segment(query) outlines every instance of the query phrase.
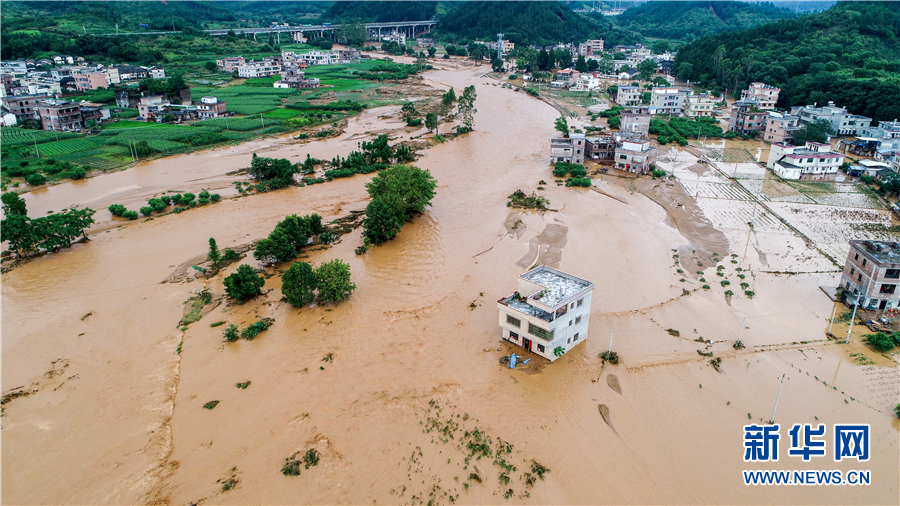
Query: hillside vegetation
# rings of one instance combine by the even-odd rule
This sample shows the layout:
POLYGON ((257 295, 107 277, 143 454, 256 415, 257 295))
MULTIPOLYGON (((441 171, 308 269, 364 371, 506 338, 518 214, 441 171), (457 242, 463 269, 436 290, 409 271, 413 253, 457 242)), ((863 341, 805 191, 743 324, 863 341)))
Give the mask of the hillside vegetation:
POLYGON ((579 43, 591 38, 603 38, 614 44, 632 42, 640 39, 640 35, 624 33, 608 20, 598 15, 590 17, 575 13, 563 4, 556 2, 478 2, 474 1, 461 3, 442 17, 438 26, 439 35, 446 38, 468 41, 485 38, 495 39, 497 33, 504 32, 505 38, 517 44, 533 44, 548 45, 563 42, 579 43))
POLYGON ((628 9, 616 19, 621 27, 627 30, 636 31, 647 37, 655 37, 690 41, 711 34, 741 30, 766 23, 792 17, 792 12, 767 3, 754 4, 731 1, 706 1, 690 2, 668 1, 653 1, 628 9))
POLYGON ((709 36, 681 47, 676 58, 676 73, 680 79, 689 79, 716 90, 728 89, 734 96, 750 82, 761 81, 780 87, 779 107, 816 103, 823 104, 831 100, 852 112, 881 120, 900 118, 900 51, 897 46, 900 33, 900 10, 891 2, 840 2, 827 11, 756 27, 745 31, 709 36))
POLYGON ((387 1, 377 0, 379 1, 335 1, 323 15, 323 19, 336 21, 377 22, 420 21, 434 19, 438 2, 387 1))

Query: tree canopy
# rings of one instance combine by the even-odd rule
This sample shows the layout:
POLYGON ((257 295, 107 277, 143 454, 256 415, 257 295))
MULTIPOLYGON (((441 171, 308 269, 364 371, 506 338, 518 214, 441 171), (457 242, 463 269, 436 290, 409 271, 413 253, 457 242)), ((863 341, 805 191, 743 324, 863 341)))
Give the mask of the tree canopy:
POLYGON ((713 34, 741 30, 758 25, 793 17, 792 11, 767 4, 753 4, 745 2, 725 1, 698 1, 690 2, 668 1, 653 1, 629 8, 615 19, 623 29, 639 32, 644 36, 683 40, 689 41, 713 34))

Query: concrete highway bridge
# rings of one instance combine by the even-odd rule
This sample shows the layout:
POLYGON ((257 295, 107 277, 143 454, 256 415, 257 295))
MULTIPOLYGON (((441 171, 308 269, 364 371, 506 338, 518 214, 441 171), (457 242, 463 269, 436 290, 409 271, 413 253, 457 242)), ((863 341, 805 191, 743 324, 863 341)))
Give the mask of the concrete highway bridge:
MULTIPOLYGON (((342 24, 324 24, 289 26, 274 26, 262 28, 239 28, 208 30, 203 31, 213 36, 222 36, 232 32, 236 34, 251 34, 255 37, 259 34, 274 34, 280 38, 281 33, 296 39, 298 34, 308 34, 323 37, 327 34, 333 35, 342 28, 342 24)), ((364 23, 368 40, 380 40, 384 36, 396 32, 405 34, 407 38, 414 38, 419 34, 429 31, 438 23, 434 20, 425 21, 390 22, 380 23, 364 23)))

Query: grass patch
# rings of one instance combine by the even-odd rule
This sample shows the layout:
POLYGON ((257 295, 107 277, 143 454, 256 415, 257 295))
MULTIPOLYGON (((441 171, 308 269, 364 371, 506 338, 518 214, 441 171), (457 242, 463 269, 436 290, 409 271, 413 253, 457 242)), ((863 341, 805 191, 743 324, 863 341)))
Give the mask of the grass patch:
POLYGON ((188 300, 191 304, 191 308, 187 315, 185 315, 179 323, 178 326, 185 326, 200 320, 202 318, 201 313, 203 307, 211 302, 211 295, 205 288, 199 295, 189 298, 188 300))

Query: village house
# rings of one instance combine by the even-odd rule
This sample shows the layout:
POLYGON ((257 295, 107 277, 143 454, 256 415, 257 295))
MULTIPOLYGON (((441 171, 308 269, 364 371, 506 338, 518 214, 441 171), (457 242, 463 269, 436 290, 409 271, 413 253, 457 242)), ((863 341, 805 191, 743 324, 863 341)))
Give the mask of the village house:
POLYGON ((650 115, 649 110, 646 106, 639 106, 635 107, 626 107, 620 114, 620 132, 627 133, 636 133, 643 137, 649 137, 649 131, 650 115))
POLYGON ((267 77, 280 74, 281 70, 281 65, 276 63, 272 63, 265 61, 260 61, 258 62, 252 60, 240 66, 237 69, 239 77, 252 78, 267 77))
POLYGON ((631 81, 635 79, 638 72, 635 68, 628 68, 628 69, 619 71, 620 67, 630 66, 628 61, 620 61, 616 60, 614 63, 617 74, 617 79, 631 81))
POLYGON ((831 151, 830 144, 806 142, 804 147, 795 146, 785 143, 772 143, 766 167, 773 170, 779 177, 789 180, 832 180, 836 175, 845 158, 843 154, 831 151))
POLYGON ((207 97, 202 97, 200 103, 197 104, 197 110, 198 116, 202 119, 216 118, 225 114, 226 110, 226 101, 218 101, 217 97, 211 96, 205 96, 207 97))
POLYGON ((141 97, 137 107, 139 112, 139 116, 145 119, 151 119, 168 113, 171 107, 170 101, 166 99, 164 95, 156 95, 154 96, 149 96, 141 97))
POLYGON ((83 69, 85 70, 77 70, 73 73, 76 89, 81 92, 103 88, 108 88, 110 84, 107 74, 99 71, 83 69))
POLYGON ((567 138, 561 138, 551 139, 551 163, 565 162, 577 164, 583 164, 585 157, 585 135, 574 133, 567 138))
POLYGON ((305 78, 305 72, 292 68, 292 69, 281 71, 281 80, 274 83, 274 87, 287 88, 294 88, 303 89, 318 88, 320 84, 319 78, 305 78))
POLYGON ((900 121, 896 120, 892 121, 880 121, 877 126, 864 127, 859 129, 859 135, 867 137, 877 138, 881 141, 895 139, 900 139, 900 121))
POLYGON ((849 254, 842 273, 840 285, 843 289, 842 300, 849 304, 857 304, 864 309, 875 310, 888 310, 900 307, 900 257, 900 245, 896 242, 860 240, 851 240, 849 254))
POLYGON ((416 42, 417 47, 428 48, 428 47, 432 47, 434 46, 434 42, 433 38, 418 38, 417 37, 416 42))
POLYGON ((875 155, 880 145, 881 139, 872 137, 857 137, 854 139, 848 140, 844 139, 840 140, 839 144, 838 151, 843 153, 847 153, 859 156, 870 157, 875 155))
POLYGON ((220 60, 216 60, 217 67, 222 71, 231 73, 237 71, 238 68, 246 63, 244 57, 227 57, 220 60))
POLYGON ((835 133, 842 136, 857 135, 863 135, 862 131, 871 125, 871 119, 863 116, 849 114, 845 107, 841 108, 835 106, 834 102, 828 102, 828 106, 818 107, 815 104, 811 106, 795 106, 791 108, 791 114, 799 117, 801 126, 818 120, 822 120, 830 124, 835 133))
POLYGON ((605 136, 603 137, 590 137, 585 139, 585 159, 592 160, 600 160, 613 159, 616 147, 616 140, 611 136, 605 136))
POLYGON ((690 94, 685 97, 685 103, 683 112, 685 116, 690 118, 709 117, 713 117, 717 102, 716 98, 706 94, 690 94))
POLYGON ((28 71, 26 62, 23 60, 13 60, 9 61, 4 61, 0 62, 0 73, 13 75, 14 76, 24 76, 28 71))
POLYGON ((555 79, 551 84, 551 86, 558 87, 563 87, 567 88, 575 85, 578 79, 581 75, 581 73, 573 69, 565 69, 557 72, 555 79))
POLYGON ((756 82, 750 84, 749 88, 741 91, 741 101, 746 101, 753 100, 757 102, 759 109, 766 110, 773 110, 777 102, 781 89, 764 83, 756 82))
POLYGON ((405 33, 401 32, 394 31, 390 34, 382 37, 382 42, 394 42, 402 46, 406 44, 406 37, 405 33))
POLYGON ((765 130, 768 112, 760 109, 758 103, 755 100, 739 101, 732 104, 732 110, 727 130, 737 132, 743 135, 750 135, 753 131, 762 132, 765 130))
POLYGON ((577 78, 575 84, 571 89, 573 91, 591 91, 600 88, 601 84, 600 79, 591 74, 583 74, 577 78))
POLYGON ((604 39, 597 39, 595 40, 588 40, 583 43, 578 45, 578 55, 586 57, 603 53, 604 49, 604 39))
POLYGON ((4 108, 16 117, 18 123, 28 120, 36 119, 36 113, 35 108, 41 100, 47 99, 46 95, 21 95, 17 96, 9 96, 2 99, 2 103, 4 108))
POLYGON ((166 77, 165 70, 161 68, 155 68, 149 70, 150 77, 153 79, 162 79, 166 77))
POLYGON ((615 167, 624 171, 640 175, 645 175, 649 173, 653 165, 654 167, 657 159, 657 148, 650 146, 649 140, 632 140, 624 139, 618 143, 615 152, 615 167))
POLYGON ((640 87, 634 86, 619 86, 614 98, 614 101, 619 105, 624 107, 639 106, 641 105, 641 97, 642 91, 640 87))
POLYGON ((136 80, 141 80, 149 77, 149 68, 131 65, 118 65, 114 67, 118 70, 121 81, 136 80))
POLYGON ((649 107, 650 114, 664 114, 681 115, 684 107, 685 100, 690 90, 673 87, 656 87, 651 90, 651 95, 649 107))
POLYGON ((80 131, 84 124, 80 106, 78 104, 60 100, 43 100, 34 109, 41 122, 43 130, 61 132, 76 131, 80 131))
POLYGON ((518 290, 513 294, 498 300, 499 320, 503 339, 553 361, 587 339, 592 293, 595 285, 588 281, 546 266, 539 266, 519 276, 518 281, 518 290))
POLYGON ((770 111, 766 121, 765 135, 764 140, 773 143, 789 143, 793 138, 794 132, 801 128, 799 121, 799 117, 789 114, 770 111))

